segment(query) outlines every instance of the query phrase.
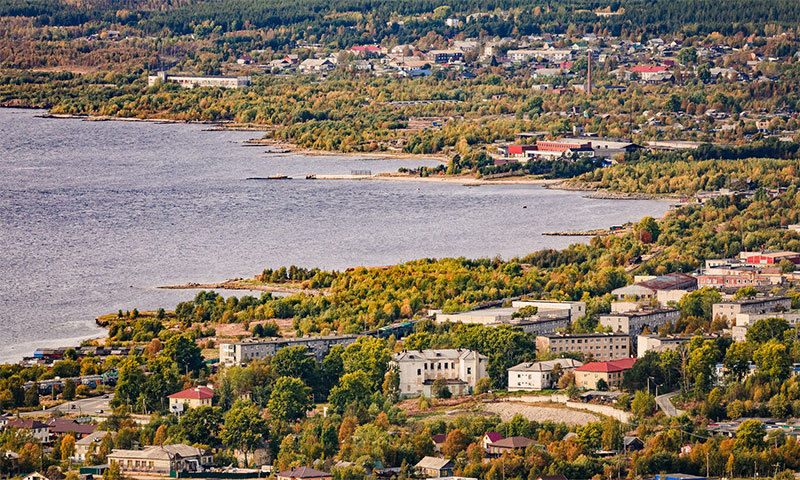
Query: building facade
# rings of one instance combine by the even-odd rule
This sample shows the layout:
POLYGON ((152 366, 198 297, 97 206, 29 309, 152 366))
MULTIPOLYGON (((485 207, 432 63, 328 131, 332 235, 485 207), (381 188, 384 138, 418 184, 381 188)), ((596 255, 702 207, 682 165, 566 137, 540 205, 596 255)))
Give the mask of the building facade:
POLYGON ((168 396, 169 400, 170 411, 175 413, 182 412, 185 407, 192 408, 197 408, 201 406, 212 406, 214 393, 213 388, 205 386, 197 386, 168 396))
POLYGON ((243 365, 252 360, 260 359, 275 355, 280 349, 297 346, 304 346, 311 352, 318 361, 322 361, 333 346, 338 345, 346 346, 356 342, 360 335, 330 335, 326 336, 310 336, 306 337, 263 340, 252 340, 233 343, 220 343, 220 364, 227 366, 238 365, 243 365))
POLYGON ((609 314, 599 316, 599 325, 610 328, 615 332, 625 333, 631 337, 632 347, 634 350, 638 347, 636 343, 638 335, 642 333, 646 326, 653 331, 669 322, 674 322, 679 318, 680 312, 676 309, 647 309, 643 310, 609 314))
POLYGON ((454 395, 465 395, 471 393, 479 380, 487 377, 486 369, 488 362, 487 357, 475 351, 464 349, 438 349, 434 350, 415 350, 403 351, 393 355, 392 366, 397 368, 400 378, 400 392, 403 397, 410 397, 424 395, 430 397, 433 393, 433 383, 437 380, 442 380, 454 395))
POLYGON ((602 379, 609 388, 615 389, 621 386, 624 373, 632 367, 636 360, 636 357, 606 362, 598 362, 588 363, 580 367, 574 368, 576 387, 590 390, 597 389, 597 383, 602 379))
POLYGON ((122 473, 146 473, 160 475, 166 475, 172 472, 203 472, 205 466, 213 464, 213 455, 208 451, 182 444, 171 444, 173 445, 152 446, 139 450, 114 449, 107 457, 109 464, 118 464, 122 473))
POLYGON ((540 335, 536 337, 537 350, 545 350, 557 354, 572 352, 579 352, 596 360, 613 360, 630 357, 630 336, 624 333, 576 334, 569 334, 555 333, 546 335, 540 335))
POLYGON ((525 391, 550 389, 557 387, 558 378, 554 373, 557 364, 563 373, 570 371, 584 364, 580 361, 568 358, 557 359, 539 362, 524 362, 508 369, 508 391, 525 391))
POLYGON ((791 309, 791 299, 788 297, 759 297, 761 298, 744 299, 734 300, 713 304, 712 309, 712 314, 713 318, 722 318, 730 322, 734 320, 738 314, 746 313, 757 314, 764 314, 770 312, 779 312, 791 309))

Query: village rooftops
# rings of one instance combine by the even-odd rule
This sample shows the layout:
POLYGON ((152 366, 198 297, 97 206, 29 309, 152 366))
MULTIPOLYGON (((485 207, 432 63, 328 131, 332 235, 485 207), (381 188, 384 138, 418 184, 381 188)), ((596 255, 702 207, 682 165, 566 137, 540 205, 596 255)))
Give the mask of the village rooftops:
MULTIPOLYGON (((511 372, 549 372, 553 370, 557 364, 564 368, 574 368, 583 365, 583 363, 577 360, 569 358, 561 358, 552 360, 537 362, 524 362, 512 367, 507 370, 511 372)), ((627 337, 624 333, 620 335, 627 337)))
POLYGON ((489 448, 512 449, 525 449, 530 445, 535 443, 534 441, 528 438, 520 436, 512 436, 514 437, 505 438, 489 444, 489 448))
POLYGON ((452 465, 452 461, 448 459, 438 457, 426 456, 416 464, 414 468, 424 469, 428 469, 439 470, 451 467, 452 465))
POLYGON ((410 361, 429 360, 460 359, 470 359, 475 357, 487 359, 487 357, 477 352, 466 349, 431 349, 427 350, 409 350, 396 353, 393 358, 396 362, 410 361))
POLYGON ((293 467, 289 470, 277 473, 277 477, 284 478, 302 479, 313 478, 318 478, 331 477, 330 473, 325 472, 308 467, 303 466, 299 467, 293 467))
POLYGON ((22 418, 15 418, 17 419, 7 421, 6 428, 29 429, 47 429, 50 427, 48 425, 37 420, 22 418))
POLYGON ((615 332, 587 333, 568 333, 559 332, 555 333, 547 334, 537 335, 541 337, 554 338, 587 338, 610 337, 624 337, 628 336, 627 334, 615 332))
POLYGON ((719 302, 722 304, 728 304, 751 305, 755 305, 766 302, 771 302, 791 300, 789 297, 781 296, 764 296, 766 297, 744 298, 719 302))
POLYGON ((204 399, 212 399, 214 395, 213 389, 206 386, 199 386, 181 391, 168 396, 168 398, 179 399, 195 399, 199 400, 204 399))
POLYGON ((617 372, 630 369, 636 361, 636 358, 628 358, 624 359, 602 362, 594 362, 588 363, 580 367, 576 368, 576 371, 587 372, 617 372))
POLYGON ((112 457, 122 456, 126 458, 155 459, 171 459, 177 456, 184 458, 204 455, 204 450, 184 444, 171 444, 173 445, 150 446, 140 450, 114 449, 109 456, 112 457))
POLYGON ((635 311, 621 312, 616 313, 604 314, 605 316, 614 317, 625 317, 629 318, 644 317, 648 317, 648 316, 661 313, 675 312, 679 311, 676 309, 644 309, 635 311))
POLYGON ((52 433, 59 434, 74 433, 81 437, 92 434, 97 429, 97 425, 76 423, 74 420, 54 417, 52 417, 45 422, 52 433))

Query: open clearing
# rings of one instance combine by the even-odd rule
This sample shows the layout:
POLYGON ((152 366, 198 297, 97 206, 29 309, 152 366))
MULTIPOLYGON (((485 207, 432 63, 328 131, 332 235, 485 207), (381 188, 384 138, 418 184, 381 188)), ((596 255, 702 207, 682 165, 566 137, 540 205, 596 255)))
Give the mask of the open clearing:
POLYGON ((602 417, 590 413, 573 410, 563 407, 551 407, 530 405, 518 402, 509 401, 503 402, 489 403, 482 405, 481 409, 494 413, 499 415, 502 421, 510 421, 516 414, 520 414, 528 420, 535 420, 539 422, 549 421, 563 423, 570 425, 582 426, 592 422, 602 421, 602 417))

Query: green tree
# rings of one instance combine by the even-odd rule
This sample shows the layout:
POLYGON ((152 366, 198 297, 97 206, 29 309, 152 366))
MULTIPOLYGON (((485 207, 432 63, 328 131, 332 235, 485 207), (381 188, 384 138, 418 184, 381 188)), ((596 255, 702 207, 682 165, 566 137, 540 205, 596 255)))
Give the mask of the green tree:
POLYGON ((179 371, 183 373, 188 371, 197 372, 204 366, 204 362, 200 348, 191 337, 185 334, 176 335, 169 339, 165 344, 162 353, 170 358, 177 364, 179 371))
POLYGON ((688 317, 692 316, 704 319, 708 321, 712 320, 712 305, 720 302, 722 298, 721 295, 717 289, 705 287, 690 293, 681 298, 679 302, 679 307, 683 316, 688 317))
POLYGON ((310 399, 311 391, 300 379, 292 377, 281 377, 274 383, 268 406, 268 411, 273 418, 286 421, 296 420, 305 417, 307 411, 311 409, 313 405, 310 399))
POLYGON ((694 382, 695 391, 697 395, 701 395, 709 391, 714 379, 715 372, 714 368, 720 356, 720 353, 714 341, 707 340, 702 342, 701 346, 693 349, 690 353, 687 368, 687 374, 694 382))
POLYGON ((773 339, 783 339, 785 331, 791 329, 787 320, 780 318, 767 318, 757 320, 754 324, 750 325, 746 333, 746 341, 750 344, 756 347, 773 339))
POLYGON ((135 358, 126 358, 119 364, 117 384, 115 388, 115 394, 111 402, 112 406, 129 405, 134 405, 140 395, 142 387, 146 380, 145 376, 141 366, 135 358))
POLYGON ((370 386, 371 390, 376 391, 380 389, 391 358, 391 353, 387 347, 385 340, 371 337, 360 337, 357 342, 347 346, 342 356, 344 371, 347 373, 353 373, 360 370, 366 373, 370 381, 370 386))
POLYGON ((649 393, 641 390, 637 391, 631 404, 631 409, 639 418, 646 418, 654 413, 655 413, 656 407, 655 397, 649 393))
POLYGON ((740 424, 736 431, 736 439, 735 446, 738 448, 753 449, 761 449, 764 445, 764 439, 766 431, 764 424, 757 420, 750 419, 752 420, 746 420, 740 424))
POLYGON ((329 401, 334 410, 340 413, 344 412, 349 404, 365 405, 369 399, 373 390, 370 379, 365 372, 359 370, 354 372, 343 375, 340 380, 339 384, 331 390, 329 397, 329 401))
POLYGON ((781 344, 778 340, 773 339, 763 345, 754 352, 753 357, 754 361, 758 367, 758 371, 771 379, 782 381, 789 377, 791 366, 791 359, 785 345, 781 344))
POLYGON ((315 392, 323 389, 320 380, 320 367, 317 361, 312 357, 308 355, 308 350, 301 346, 280 349, 272 358, 270 363, 276 375, 280 377, 293 377, 301 380, 306 385, 311 387, 315 392))
POLYGON ((577 430, 577 439, 578 443, 584 446, 588 451, 593 452, 600 449, 602 444, 603 425, 599 422, 591 422, 577 430))
POLYGON ((211 446, 217 444, 217 438, 223 418, 221 407, 203 406, 186 410, 181 416, 179 423, 183 438, 190 444, 202 444, 211 446))
POLYGON ((62 394, 62 398, 67 401, 71 401, 75 399, 76 389, 75 382, 71 379, 66 379, 64 382, 64 388, 62 394))
POLYGON ((268 432, 268 424, 266 420, 260 416, 259 412, 256 406, 249 402, 243 402, 239 401, 226 414, 223 428, 220 436, 223 444, 228 447, 236 449, 244 453, 245 457, 245 464, 248 464, 248 453, 253 452, 263 441, 268 432))
POLYGON ((750 353, 750 346, 744 342, 738 342, 731 345, 725 354, 724 363, 728 375, 737 382, 744 378, 749 369, 750 353))

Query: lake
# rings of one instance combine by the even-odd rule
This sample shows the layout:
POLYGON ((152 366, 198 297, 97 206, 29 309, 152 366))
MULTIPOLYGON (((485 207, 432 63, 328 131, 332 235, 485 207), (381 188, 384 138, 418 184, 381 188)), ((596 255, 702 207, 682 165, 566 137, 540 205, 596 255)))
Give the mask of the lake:
POLYGON ((294 265, 330 269, 391 264, 423 257, 513 257, 544 248, 561 248, 586 238, 541 236, 541 232, 601 228, 667 212, 667 202, 586 199, 582 193, 547 189, 536 185, 464 186, 457 184, 337 180, 305 180, 305 174, 348 174, 355 169, 389 173, 401 167, 435 166, 435 160, 269 154, 261 147, 245 147, 242 142, 261 135, 254 132, 206 131, 208 126, 198 125, 41 118, 42 110, 0 109, 0 276, 0 361, 15 361, 39 347, 73 344, 104 332, 94 325, 94 317, 119 310, 171 308, 197 292, 156 289, 162 285, 220 281, 230 278, 252 276, 265 268, 294 265), (292 180, 270 181, 246 180, 279 174, 292 176, 292 180))

